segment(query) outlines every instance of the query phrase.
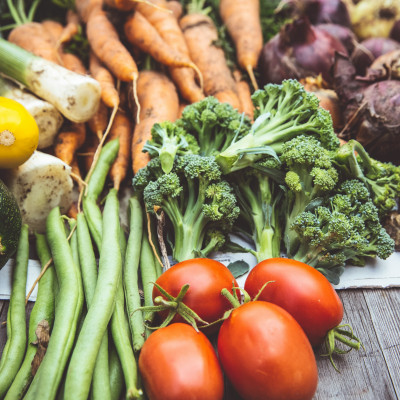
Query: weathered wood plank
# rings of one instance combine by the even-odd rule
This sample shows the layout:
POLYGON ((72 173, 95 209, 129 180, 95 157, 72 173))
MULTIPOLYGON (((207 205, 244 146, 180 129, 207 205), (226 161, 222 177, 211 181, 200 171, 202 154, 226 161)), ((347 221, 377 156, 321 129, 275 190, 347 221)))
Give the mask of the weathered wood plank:
POLYGON ((397 398, 389 370, 382 352, 379 339, 369 307, 364 296, 364 290, 339 291, 339 293, 344 305, 345 313, 343 322, 351 324, 355 334, 364 342, 365 350, 353 351, 345 355, 335 357, 334 360, 341 373, 337 373, 329 364, 329 361, 318 358, 319 375, 320 381, 315 399, 322 400, 335 398, 342 399, 356 399, 371 400, 382 399, 389 400, 397 398))
POLYGON ((384 358, 388 367, 393 385, 398 397, 400 397, 400 376, 399 372, 400 366, 400 291, 396 289, 381 290, 375 289, 364 290, 364 295, 369 309, 374 327, 376 331, 380 347, 384 358))

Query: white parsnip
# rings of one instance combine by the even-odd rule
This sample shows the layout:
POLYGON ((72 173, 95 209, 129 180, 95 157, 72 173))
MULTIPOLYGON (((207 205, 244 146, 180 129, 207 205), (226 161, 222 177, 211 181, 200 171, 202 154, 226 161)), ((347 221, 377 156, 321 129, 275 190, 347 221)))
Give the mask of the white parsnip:
POLYGON ((6 184, 15 197, 19 206, 21 213, 23 222, 27 224, 32 232, 44 233, 46 219, 50 211, 56 206, 60 207, 61 213, 66 213, 75 198, 73 188, 73 181, 71 177, 71 167, 56 157, 36 150, 31 157, 23 164, 16 169, 8 170, 5 179, 6 184))

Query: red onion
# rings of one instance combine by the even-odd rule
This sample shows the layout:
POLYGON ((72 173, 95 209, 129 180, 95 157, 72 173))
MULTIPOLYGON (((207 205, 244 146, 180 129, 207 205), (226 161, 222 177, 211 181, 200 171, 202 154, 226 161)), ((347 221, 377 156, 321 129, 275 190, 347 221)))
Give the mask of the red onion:
POLYGON ((331 23, 340 25, 345 26, 351 28, 351 22, 348 10, 346 4, 341 0, 305 0, 303 4, 305 15, 310 19, 311 23, 315 25, 323 23, 331 23))
POLYGON ((338 95, 346 125, 346 130, 341 133, 341 138, 347 140, 353 138, 360 142, 371 156, 379 160, 400 165, 400 80, 390 80, 370 81, 357 79, 355 67, 348 58, 338 53, 333 68, 334 72, 335 90, 338 95))
POLYGON ((383 37, 374 37, 362 41, 359 46, 356 47, 351 55, 352 61, 356 69, 357 75, 365 75, 367 69, 373 62, 377 58, 394 50, 400 49, 400 43, 392 39, 383 37))
POLYGON ((265 44, 261 53, 259 61, 259 67, 260 79, 263 84, 270 83, 280 83, 285 79, 299 79, 311 76, 317 76, 321 74, 324 80, 328 83, 332 81, 331 70, 334 59, 335 50, 336 51, 347 55, 347 51, 340 41, 317 26, 312 26, 307 18, 299 18, 284 26, 278 34, 265 44))

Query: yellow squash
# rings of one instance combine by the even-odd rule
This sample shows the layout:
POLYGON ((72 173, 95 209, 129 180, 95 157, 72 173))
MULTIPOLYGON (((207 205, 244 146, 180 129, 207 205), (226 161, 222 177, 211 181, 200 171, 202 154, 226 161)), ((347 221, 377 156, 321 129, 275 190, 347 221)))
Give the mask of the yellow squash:
POLYGON ((39 137, 39 132, 37 124, 31 115, 21 104, 14 100, 0 96, 0 168, 14 168, 24 163, 33 153, 37 148, 39 137))

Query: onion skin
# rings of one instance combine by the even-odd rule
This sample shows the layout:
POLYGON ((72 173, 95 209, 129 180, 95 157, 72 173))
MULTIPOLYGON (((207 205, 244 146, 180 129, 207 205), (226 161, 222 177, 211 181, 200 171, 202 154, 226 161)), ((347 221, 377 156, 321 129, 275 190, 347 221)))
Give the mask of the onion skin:
POLYGON ((361 143, 369 154, 375 159, 400 165, 400 80, 390 80, 372 81, 356 79, 356 71, 354 66, 348 58, 337 54, 334 66, 335 89, 338 95, 347 129, 341 133, 342 138, 346 140, 353 138, 361 143))
POLYGON ((329 83, 332 82, 331 68, 334 60, 335 51, 345 54, 348 53, 340 41, 316 26, 312 26, 307 18, 299 18, 291 23, 285 25, 278 34, 265 44, 261 53, 259 63, 259 67, 260 79, 263 84, 272 83, 280 83, 285 79, 300 79, 311 76, 317 76, 321 74, 324 80, 329 83))
POLYGON ((376 37, 363 40, 360 44, 360 46, 356 47, 351 55, 352 62, 356 68, 357 75, 365 75, 368 67, 373 63, 375 59, 394 50, 400 50, 400 43, 392 39, 383 37, 376 37))

